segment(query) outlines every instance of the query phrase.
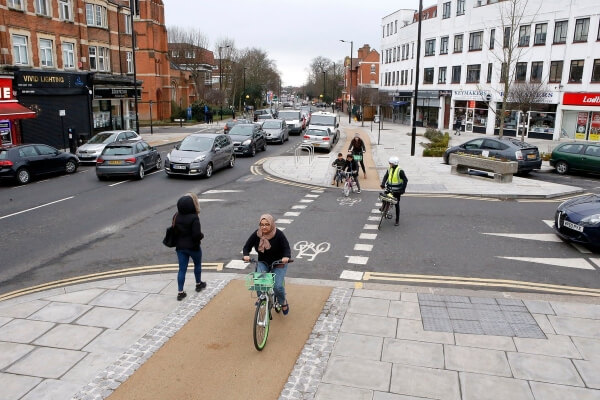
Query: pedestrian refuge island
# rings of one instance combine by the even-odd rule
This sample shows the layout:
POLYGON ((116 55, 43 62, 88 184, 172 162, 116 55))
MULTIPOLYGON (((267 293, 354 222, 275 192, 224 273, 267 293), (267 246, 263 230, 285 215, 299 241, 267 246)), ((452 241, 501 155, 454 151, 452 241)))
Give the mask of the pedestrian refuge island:
POLYGON ((452 174, 467 174, 472 170, 487 173, 485 174, 491 173, 495 181, 503 183, 508 183, 512 182, 513 174, 517 173, 518 169, 518 163, 514 161, 506 161, 495 158, 491 158, 478 155, 460 154, 450 154, 449 159, 452 174))

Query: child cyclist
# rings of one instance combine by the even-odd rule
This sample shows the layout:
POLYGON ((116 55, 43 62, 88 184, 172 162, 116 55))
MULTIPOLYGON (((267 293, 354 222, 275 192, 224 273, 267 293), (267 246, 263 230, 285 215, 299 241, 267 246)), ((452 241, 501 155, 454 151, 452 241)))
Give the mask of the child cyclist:
POLYGON ((348 153, 346 157, 346 162, 345 171, 349 172, 352 175, 357 187, 357 193, 361 193, 361 191, 358 176, 359 175, 358 164, 354 159, 352 153, 348 153))
POLYGON ((336 168, 336 171, 333 177, 331 184, 332 185, 336 184, 336 180, 338 179, 338 173, 344 170, 346 166, 346 161, 343 157, 343 153, 338 153, 337 158, 332 164, 332 167, 336 168))

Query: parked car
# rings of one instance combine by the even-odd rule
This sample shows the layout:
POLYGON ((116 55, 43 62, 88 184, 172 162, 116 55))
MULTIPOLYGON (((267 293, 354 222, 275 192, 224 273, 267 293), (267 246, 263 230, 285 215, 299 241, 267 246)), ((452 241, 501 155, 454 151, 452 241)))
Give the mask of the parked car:
POLYGON ((105 146, 110 143, 127 140, 139 141, 143 139, 136 132, 128 130, 115 130, 113 131, 104 131, 96 134, 76 150, 76 155, 82 163, 91 162, 95 162, 97 158, 102 152, 105 146))
MULTIPOLYGON (((233 168, 235 164, 235 156, 233 150, 232 138, 228 135, 218 134, 193 134, 188 136, 169 153, 166 157, 164 165, 166 174, 170 177, 173 175, 202 175, 209 179, 215 170, 226 167, 233 168)), ((241 125, 236 125, 232 129, 241 125)))
POLYGON ((552 152, 551 157, 549 161, 551 166, 555 167, 556 171, 560 174, 565 174, 572 170, 577 171, 600 173, 600 144, 588 142, 567 142, 558 145, 552 152))
POLYGON ((289 139, 289 132, 287 124, 283 120, 277 119, 271 120, 265 120, 262 125, 262 129, 265 134, 267 142, 278 142, 282 144, 289 139))
POLYGON ((297 134, 301 134, 303 130, 303 121, 302 114, 300 110, 283 110, 279 112, 279 119, 284 120, 288 127, 290 134, 294 133, 297 134))
POLYGON ((597 249, 600 248, 600 194, 591 194, 570 199, 559 205, 555 213, 554 222, 554 229, 557 235, 566 240, 591 246, 597 249))
POLYGON ((73 154, 63 152, 53 147, 43 144, 26 144, 18 145, 0 146, 0 179, 6 179, 13 180, 20 184, 28 184, 33 177, 54 173, 64 172, 68 174, 76 172, 79 165, 79 159, 73 154))
POLYGON ((250 123, 252 122, 246 119, 233 119, 235 120, 230 120, 225 123, 224 128, 224 133, 227 134, 233 126, 234 126, 241 123, 250 123))
POLYGON ((303 143, 309 143, 313 145, 315 149, 326 149, 329 153, 333 148, 338 139, 337 135, 328 128, 324 128, 315 127, 307 129, 303 137, 303 143))
POLYGON ((444 163, 448 164, 450 154, 459 152, 468 154, 481 155, 514 161, 518 162, 518 173, 525 174, 532 170, 541 168, 542 161, 537 147, 528 143, 512 137, 492 138, 483 137, 470 140, 460 145, 451 147, 444 152, 443 159, 444 163))
POLYGON ((266 139, 263 129, 257 124, 240 124, 233 127, 229 134, 233 142, 234 152, 236 154, 248 155, 253 157, 258 150, 266 151, 267 145, 266 139))
POLYGON ((160 154, 157 149, 151 146, 144 141, 130 140, 117 142, 107 144, 96 161, 96 174, 99 180, 104 180, 109 177, 117 176, 134 177, 139 180, 143 179, 147 171, 155 169, 158 170, 162 167, 162 162, 160 154))

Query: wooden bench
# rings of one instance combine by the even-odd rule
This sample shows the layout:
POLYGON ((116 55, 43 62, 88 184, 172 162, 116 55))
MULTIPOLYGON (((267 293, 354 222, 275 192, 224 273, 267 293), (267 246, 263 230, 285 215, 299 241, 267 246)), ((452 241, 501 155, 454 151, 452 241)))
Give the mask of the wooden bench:
POLYGON ((483 157, 457 154, 450 154, 449 163, 452 166, 451 171, 452 174, 468 174, 469 170, 474 170, 492 174, 495 181, 503 183, 507 183, 512 182, 512 177, 518 170, 518 163, 514 161, 503 161, 495 159, 483 157))

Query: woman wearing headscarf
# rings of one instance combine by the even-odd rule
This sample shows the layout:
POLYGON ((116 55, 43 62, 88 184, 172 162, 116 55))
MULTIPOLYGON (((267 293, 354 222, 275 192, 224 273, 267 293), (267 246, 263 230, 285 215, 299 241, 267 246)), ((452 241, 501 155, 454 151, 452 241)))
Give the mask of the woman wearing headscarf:
POLYGON ((279 303, 282 307, 283 314, 287 315, 289 311, 289 306, 286 300, 285 289, 283 284, 291 252, 288 240, 282 231, 276 228, 274 218, 268 214, 262 214, 259 220, 259 228, 251 234, 243 248, 243 260, 247 263, 250 259, 249 254, 252 248, 255 248, 258 254, 258 259, 257 272, 271 272, 275 273, 274 292, 279 303), (273 270, 269 270, 272 263, 279 260, 283 263, 273 267, 273 270))
POLYGON ((206 287, 206 282, 201 282, 201 267, 202 253, 200 245, 203 237, 199 216, 200 209, 198 199, 195 193, 188 193, 177 200, 177 212, 174 219, 174 225, 176 232, 176 245, 175 247, 179 265, 179 270, 177 279, 178 287, 178 291, 177 300, 181 300, 186 297, 187 293, 183 290, 189 259, 192 258, 194 265, 194 273, 196 285, 195 290, 199 292, 206 287))

